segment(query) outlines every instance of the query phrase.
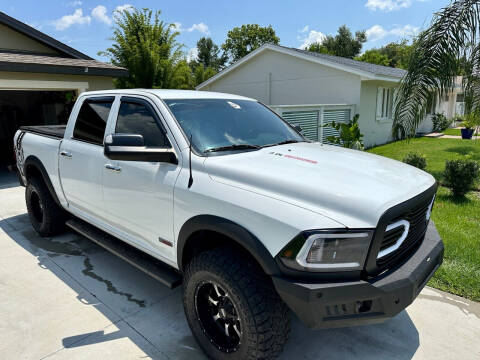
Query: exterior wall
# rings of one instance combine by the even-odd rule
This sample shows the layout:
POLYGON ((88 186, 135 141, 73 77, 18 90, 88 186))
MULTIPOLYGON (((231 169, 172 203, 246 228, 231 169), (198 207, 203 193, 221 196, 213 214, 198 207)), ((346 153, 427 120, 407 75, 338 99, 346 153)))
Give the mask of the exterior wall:
POLYGON ((392 140, 391 131, 393 122, 391 119, 384 121, 376 121, 376 114, 377 90, 378 86, 391 87, 395 87, 395 83, 383 81, 362 81, 362 84, 360 94, 360 104, 358 112, 360 114, 359 123, 360 129, 364 137, 364 143, 366 147, 370 147, 386 143, 392 140))
POLYGON ((330 104, 340 104, 357 105, 360 101, 360 95, 361 81, 359 76, 284 54, 271 51, 265 51, 249 61, 218 79, 202 90, 237 94, 254 98, 268 105, 330 104))
POLYGON ((78 75, 50 74, 42 73, 12 72, 0 72, 0 89, 19 89, 28 90, 32 89, 39 90, 75 90, 79 93, 85 91, 110 89, 114 88, 113 83, 113 77, 78 75))
POLYGON ((0 24, 0 48, 3 49, 16 50, 29 51, 42 53, 55 54, 59 54, 56 51, 16 31, 11 29, 4 25, 0 24))

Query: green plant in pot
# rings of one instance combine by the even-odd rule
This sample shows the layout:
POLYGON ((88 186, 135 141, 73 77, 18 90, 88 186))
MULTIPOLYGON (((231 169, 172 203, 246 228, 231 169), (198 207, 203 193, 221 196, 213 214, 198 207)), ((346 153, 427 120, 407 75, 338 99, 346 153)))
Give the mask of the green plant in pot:
POLYGON ((464 128, 461 129, 462 139, 471 139, 474 133, 477 132, 478 128, 480 125, 480 118, 478 114, 476 113, 471 113, 465 115, 463 123, 464 128))

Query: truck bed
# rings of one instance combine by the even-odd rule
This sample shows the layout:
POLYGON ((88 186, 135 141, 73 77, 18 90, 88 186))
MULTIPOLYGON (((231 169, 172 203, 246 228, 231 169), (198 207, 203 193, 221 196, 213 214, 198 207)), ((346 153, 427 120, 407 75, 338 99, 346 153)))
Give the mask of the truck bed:
POLYGON ((66 125, 46 125, 42 126, 24 126, 20 127, 20 130, 37 134, 56 138, 61 139, 63 139, 66 128, 66 125))

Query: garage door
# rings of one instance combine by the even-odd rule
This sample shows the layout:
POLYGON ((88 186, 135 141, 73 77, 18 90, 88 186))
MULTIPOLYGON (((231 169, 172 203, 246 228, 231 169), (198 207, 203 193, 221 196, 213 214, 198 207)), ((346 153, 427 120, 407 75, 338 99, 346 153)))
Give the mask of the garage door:
POLYGON ((13 137, 16 131, 20 126, 29 125, 47 125, 66 124, 71 109, 75 99, 76 91, 46 91, 0 90, 0 167, 14 163, 13 152, 13 137))
POLYGON ((299 125, 302 129, 303 135, 308 139, 314 141, 319 141, 323 143, 332 143, 327 140, 327 136, 338 136, 338 132, 333 128, 329 126, 322 127, 323 124, 331 124, 333 120, 336 123, 348 123, 351 117, 351 108, 344 108, 340 109, 323 109, 323 123, 321 117, 322 109, 305 111, 282 111, 282 117, 292 125, 299 125))

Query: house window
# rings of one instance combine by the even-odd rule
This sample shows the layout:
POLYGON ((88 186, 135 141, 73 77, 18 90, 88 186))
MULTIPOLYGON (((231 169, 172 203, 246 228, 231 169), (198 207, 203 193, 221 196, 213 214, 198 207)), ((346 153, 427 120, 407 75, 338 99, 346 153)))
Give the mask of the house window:
POLYGON ((377 100, 376 117, 378 121, 383 121, 390 120, 392 117, 393 100, 394 88, 380 87, 377 90, 377 100))

